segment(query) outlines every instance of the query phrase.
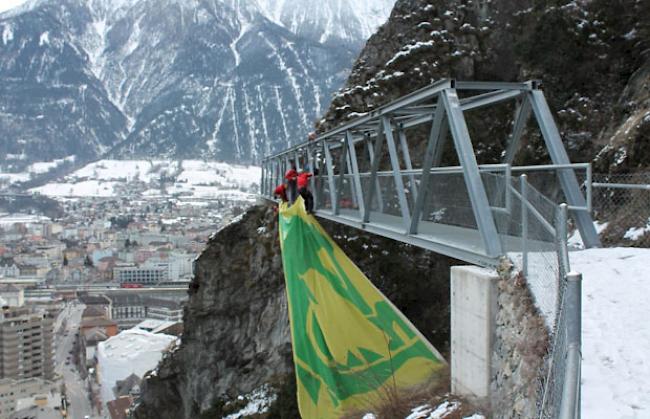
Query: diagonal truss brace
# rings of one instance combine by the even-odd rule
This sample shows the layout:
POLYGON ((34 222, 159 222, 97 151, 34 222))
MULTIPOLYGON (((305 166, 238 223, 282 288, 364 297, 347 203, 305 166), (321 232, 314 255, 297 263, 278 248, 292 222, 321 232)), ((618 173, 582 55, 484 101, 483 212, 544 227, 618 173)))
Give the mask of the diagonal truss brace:
POLYGON ((459 99, 455 90, 449 89, 442 92, 441 96, 447 115, 450 129, 459 161, 461 165, 471 204, 487 255, 496 257, 502 254, 501 244, 493 215, 490 209, 488 198, 482 181, 468 129, 461 107, 459 99))
MULTIPOLYGON (((557 165, 563 165, 570 164, 570 160, 562 142, 559 131, 555 123, 551 112, 547 102, 541 90, 533 90, 528 92, 528 96, 541 131, 550 156, 553 163, 557 165)), ((558 175, 561 186, 569 205, 575 207, 586 207, 586 203, 579 186, 575 173, 573 169, 558 169, 558 175)), ((601 246, 599 237, 589 213, 585 211, 574 211, 573 215, 575 219, 585 246, 589 248, 601 246)))
POLYGON ((406 231, 408 231, 410 226, 410 218, 408 202, 407 202, 404 185, 401 173, 399 160, 393 134, 393 127, 388 117, 382 117, 382 124, 386 141, 388 148, 392 171, 396 189, 398 196, 401 214, 404 225, 406 231))

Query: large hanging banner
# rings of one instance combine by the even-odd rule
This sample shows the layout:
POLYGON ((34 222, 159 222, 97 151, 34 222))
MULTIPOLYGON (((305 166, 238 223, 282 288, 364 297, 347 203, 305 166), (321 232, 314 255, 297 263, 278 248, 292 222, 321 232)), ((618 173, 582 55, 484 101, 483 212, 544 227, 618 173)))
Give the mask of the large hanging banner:
POLYGON ((443 358, 403 315, 381 293, 341 250, 312 216, 306 213, 303 201, 300 196, 294 205, 281 204, 279 215, 279 229, 288 301, 300 413, 303 419, 337 419, 347 409, 367 406, 385 398, 388 390, 408 388, 427 382, 444 364, 443 358))

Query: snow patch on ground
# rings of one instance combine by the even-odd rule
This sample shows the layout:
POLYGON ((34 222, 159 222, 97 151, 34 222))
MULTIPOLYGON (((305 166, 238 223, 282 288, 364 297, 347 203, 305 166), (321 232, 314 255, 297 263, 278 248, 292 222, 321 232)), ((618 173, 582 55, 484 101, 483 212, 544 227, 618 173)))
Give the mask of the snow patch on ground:
POLYGON ((48 31, 41 33, 39 40, 39 46, 49 45, 50 43, 49 33, 48 31))
POLYGON ((30 190, 50 197, 110 197, 116 195, 115 186, 120 184, 117 182, 105 182, 94 180, 88 180, 75 183, 54 183, 30 190))
POLYGON ((32 176, 28 173, 0 173, 0 184, 5 182, 9 184, 24 182, 28 181, 31 177, 32 176))
MULTIPOLYGON (((569 248, 582 249, 585 247, 580 234, 579 230, 576 228, 570 236, 567 243, 569 248)), ((598 235, 599 235, 608 227, 609 223, 605 222, 594 221, 594 226, 598 235)))
POLYGON ((11 25, 6 23, 3 27, 2 36, 3 45, 7 45, 7 43, 13 40, 14 36, 13 29, 11 25))
POLYGON ((423 405, 412 409, 412 413, 404 419, 441 419, 454 412, 459 409, 461 403, 453 402, 446 401, 434 408, 429 405, 423 405))
MULTIPOLYGON (((23 172, 7 173, 0 172, 0 183, 6 183, 11 184, 15 183, 26 182, 33 178, 36 175, 47 173, 67 162, 75 162, 76 156, 72 155, 65 158, 42 162, 35 162, 28 166, 23 172)), ((7 159, 22 160, 27 156, 21 155, 7 155, 7 159)))
POLYGON ((635 241, 639 239, 647 233, 650 232, 650 218, 648 218, 648 219, 645 226, 643 227, 633 227, 626 231, 624 238, 630 240, 635 241))
POLYGON ((647 359, 647 353, 650 346, 650 323, 648 319, 650 303, 650 283, 648 273, 650 266, 650 249, 628 248, 577 250, 570 253, 571 269, 583 273, 582 322, 583 353, 582 376, 582 417, 593 419, 628 418, 650 418, 650 363, 647 359))
MULTIPOLYGON (((421 405, 412 409, 410 414, 403 419, 444 419, 455 413, 454 417, 459 417, 458 412, 462 405, 457 401, 445 401, 434 407, 429 404, 421 405)), ((474 414, 470 416, 464 417, 462 419, 486 419, 482 414, 474 414)), ((378 419, 376 415, 372 413, 367 413, 361 419, 378 419)))
POLYGON ((271 405, 276 399, 276 395, 272 394, 267 386, 263 386, 246 396, 239 396, 239 400, 245 400, 249 403, 244 408, 237 412, 224 417, 224 419, 237 419, 247 417, 254 414, 259 414, 267 412, 271 405))

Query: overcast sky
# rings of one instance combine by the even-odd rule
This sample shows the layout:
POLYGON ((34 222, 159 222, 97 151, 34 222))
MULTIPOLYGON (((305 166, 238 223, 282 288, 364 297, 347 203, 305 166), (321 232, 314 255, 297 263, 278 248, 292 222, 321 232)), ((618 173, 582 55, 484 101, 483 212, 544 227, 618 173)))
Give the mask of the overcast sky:
POLYGON ((3 12, 25 2, 27 0, 0 0, 0 12, 3 12))

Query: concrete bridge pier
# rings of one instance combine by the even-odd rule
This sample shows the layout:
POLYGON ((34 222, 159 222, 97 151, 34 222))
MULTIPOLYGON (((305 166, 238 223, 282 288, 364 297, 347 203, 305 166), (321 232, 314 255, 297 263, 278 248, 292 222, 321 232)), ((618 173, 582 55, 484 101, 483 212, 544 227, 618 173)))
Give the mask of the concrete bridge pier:
POLYGON ((496 328, 497 298, 497 287, 498 275, 495 270, 473 266, 453 266, 451 270, 451 387, 452 393, 483 403, 489 403, 490 397, 490 386, 493 374, 492 356, 493 352, 496 328))

